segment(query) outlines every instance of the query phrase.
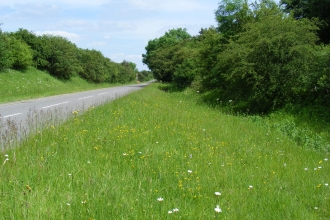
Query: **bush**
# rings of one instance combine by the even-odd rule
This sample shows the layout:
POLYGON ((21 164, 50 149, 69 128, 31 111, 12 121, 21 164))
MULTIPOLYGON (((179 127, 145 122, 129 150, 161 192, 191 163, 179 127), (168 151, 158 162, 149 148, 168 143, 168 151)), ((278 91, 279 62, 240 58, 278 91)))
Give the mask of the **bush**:
POLYGON ((2 32, 0 28, 0 70, 11 67, 10 66, 10 62, 9 57, 10 57, 9 42, 9 38, 3 33, 2 32))
POLYGON ((105 58, 101 52, 94 50, 88 50, 80 49, 79 52, 79 60, 80 64, 82 67, 81 71, 79 73, 80 76, 90 82, 99 83, 101 83, 109 80, 110 76, 108 67, 106 66, 106 62, 110 62, 105 58))
POLYGON ((47 65, 45 67, 48 72, 52 75, 58 78, 63 79, 70 79, 70 77, 76 74, 81 71, 81 67, 78 58, 78 49, 75 44, 72 43, 65 38, 61 37, 62 36, 42 35, 42 41, 44 46, 42 54, 47 61, 47 65))
POLYGON ((32 60, 33 56, 32 55, 32 51, 28 45, 24 42, 20 40, 15 39, 14 37, 10 37, 9 39, 10 49, 10 59, 9 57, 11 68, 19 70, 26 70, 31 64, 32 66, 32 60))
POLYGON ((213 76, 216 81, 221 82, 221 88, 229 97, 227 98, 237 101, 247 101, 247 108, 256 111, 266 111, 283 105, 288 102, 294 102, 296 96, 307 91, 310 78, 311 69, 312 65, 316 58, 316 52, 313 46, 317 42, 316 28, 312 23, 306 20, 301 20, 297 21, 290 17, 286 18, 278 16, 267 16, 257 22, 247 24, 244 31, 238 35, 237 41, 231 41, 222 53, 218 57, 216 72, 213 76))

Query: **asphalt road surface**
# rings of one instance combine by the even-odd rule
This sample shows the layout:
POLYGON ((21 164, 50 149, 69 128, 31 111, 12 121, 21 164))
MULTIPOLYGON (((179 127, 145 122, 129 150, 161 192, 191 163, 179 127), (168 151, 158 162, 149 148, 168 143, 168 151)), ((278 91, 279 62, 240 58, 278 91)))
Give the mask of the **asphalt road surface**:
MULTIPOLYGON (((12 138, 10 132, 15 127, 15 129, 27 131, 27 127, 32 127, 27 125, 27 123, 31 123, 33 117, 40 114, 53 116, 52 112, 61 111, 61 117, 64 117, 77 110, 82 111, 91 106, 96 106, 108 101, 112 100, 125 95, 131 92, 144 88, 149 83, 141 83, 143 84, 138 84, 107 88, 87 91, 69 94, 60 95, 42 98, 27 100, 18 102, 6 103, 0 105, 0 141, 4 142, 12 138)), ((49 120, 43 116, 43 121, 49 120)), ((14 134, 19 136, 21 134, 14 134)), ((33 123, 37 123, 35 120, 33 123)), ((20 133, 21 131, 15 132, 20 133)))

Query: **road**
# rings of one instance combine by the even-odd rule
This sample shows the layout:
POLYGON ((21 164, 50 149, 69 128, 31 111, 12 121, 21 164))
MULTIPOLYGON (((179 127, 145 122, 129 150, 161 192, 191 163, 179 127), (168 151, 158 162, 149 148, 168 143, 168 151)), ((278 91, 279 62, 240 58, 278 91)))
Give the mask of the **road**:
POLYGON ((52 120, 56 117, 60 116, 62 121, 75 110, 83 111, 91 106, 96 106, 108 101, 112 100, 125 95, 131 92, 141 89, 149 83, 141 83, 143 84, 138 84, 107 88, 87 91, 69 94, 60 95, 42 98, 28 100, 17 102, 1 104, 0 107, 0 139, 2 148, 10 142, 13 142, 14 139, 21 139, 18 137, 22 136, 22 131, 26 135, 33 126, 33 128, 42 126, 42 123, 52 120))

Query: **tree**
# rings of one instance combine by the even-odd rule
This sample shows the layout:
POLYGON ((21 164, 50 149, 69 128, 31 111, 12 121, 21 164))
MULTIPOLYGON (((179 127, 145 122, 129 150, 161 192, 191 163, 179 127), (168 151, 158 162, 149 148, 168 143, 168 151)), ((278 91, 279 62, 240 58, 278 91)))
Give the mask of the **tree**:
POLYGON ((61 79, 70 79, 70 77, 78 73, 81 69, 80 63, 77 56, 78 54, 78 49, 75 44, 71 43, 70 41, 63 37, 59 36, 47 35, 43 35, 41 38, 43 45, 42 55, 47 62, 45 68, 50 74, 61 79))
POLYGON ((173 62, 173 57, 176 51, 180 49, 180 45, 175 45, 173 46, 169 46, 160 48, 152 52, 152 56, 149 61, 148 67, 150 68, 153 73, 155 79, 165 82, 172 82, 173 80, 173 75, 175 70, 175 66, 173 62))
POLYGON ((3 33, 1 29, 0 30, 0 70, 11 67, 10 66, 10 61, 9 59, 10 55, 9 44, 9 40, 7 36, 3 33))
POLYGON ((138 69, 136 68, 136 64, 132 62, 124 60, 123 60, 121 64, 122 65, 130 69, 134 72, 138 73, 138 69))
POLYGON ((139 81, 143 82, 146 81, 151 80, 153 77, 153 75, 151 71, 143 70, 141 71, 139 71, 138 75, 139 81))
POLYGON ((309 83, 312 73, 311 68, 316 59, 314 47, 318 38, 315 33, 317 29, 313 23, 305 19, 297 21, 290 17, 286 18, 279 15, 275 16, 268 16, 257 22, 248 24, 244 27, 245 31, 239 34, 237 41, 231 41, 226 48, 218 57, 217 69, 216 74, 213 74, 213 78, 220 82, 223 93, 227 94, 228 99, 246 102, 246 108, 257 111, 267 111, 274 107, 279 107, 288 102, 294 102, 296 97, 310 90, 309 83))
POLYGON ((153 40, 150 40, 145 48, 147 53, 142 55, 143 59, 143 63, 147 65, 153 73, 156 68, 157 70, 155 71, 160 73, 159 74, 155 76, 155 78, 160 80, 167 81, 171 81, 173 77, 166 76, 169 74, 162 74, 159 72, 160 70, 158 66, 157 66, 159 62, 152 59, 155 59, 155 54, 158 49, 162 49, 162 50, 175 45, 182 41, 186 40, 191 38, 191 36, 187 31, 186 29, 179 28, 177 29, 172 29, 167 32, 162 36, 153 40), (163 75, 167 75, 161 79, 162 78, 157 78, 156 76, 160 76, 163 75))
POLYGON ((211 90, 217 88, 220 82, 215 81, 212 73, 213 73, 218 59, 218 55, 223 51, 225 46, 228 42, 227 38, 222 34, 218 32, 216 28, 212 27, 207 29, 201 29, 200 34, 196 37, 199 42, 199 63, 200 71, 196 76, 192 84, 195 89, 199 91, 211 90))
POLYGON ((30 48, 32 50, 33 64, 36 68, 41 69, 47 69, 48 62, 44 53, 45 49, 44 47, 46 46, 43 41, 42 36, 37 36, 31 31, 29 31, 25 29, 20 28, 19 30, 13 33, 10 33, 10 36, 12 36, 18 40, 24 41, 30 48))
POLYGON ((320 21, 318 24, 320 29, 318 32, 321 42, 328 44, 330 43, 330 12, 329 14, 330 8, 330 0, 281 0, 281 5, 283 5, 286 12, 292 12, 293 15, 296 19, 307 18, 311 19, 316 18, 320 21))
POLYGON ((90 82, 99 83, 105 82, 109 80, 110 76, 108 69, 105 62, 109 62, 100 51, 94 50, 83 49, 79 49, 79 53, 78 57, 80 64, 82 68, 80 72, 79 70, 79 75, 83 78, 90 82))
POLYGON ((9 57, 10 67, 14 69, 21 70, 26 70, 31 64, 32 66, 32 51, 30 48, 24 41, 18 40, 13 37, 8 37, 9 43, 9 57))
POLYGON ((240 32, 243 25, 249 22, 252 18, 251 12, 248 5, 248 1, 246 0, 222 0, 218 7, 218 8, 215 12, 216 19, 218 23, 218 31, 228 38, 229 37, 231 37, 240 32))

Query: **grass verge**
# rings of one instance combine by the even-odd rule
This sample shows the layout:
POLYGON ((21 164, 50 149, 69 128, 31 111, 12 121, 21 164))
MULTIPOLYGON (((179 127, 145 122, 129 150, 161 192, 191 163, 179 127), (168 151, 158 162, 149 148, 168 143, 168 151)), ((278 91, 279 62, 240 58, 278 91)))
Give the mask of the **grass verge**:
POLYGON ((69 80, 59 80, 44 72, 36 69, 31 66, 27 71, 23 72, 14 70, 8 70, 4 72, 0 72, 0 103, 10 102, 43 97, 61 94, 83 91, 120 85, 123 84, 113 84, 105 83, 97 84, 89 83, 81 78, 79 77, 73 77, 69 80))
POLYGON ((302 148, 286 136, 269 127, 258 126, 255 122, 222 113, 204 105, 196 105, 197 96, 188 91, 168 93, 158 89, 159 84, 152 84, 142 90, 88 111, 82 115, 73 111, 73 117, 61 125, 53 124, 28 139, 15 149, 7 149, 3 156, 3 163, 0 168, 1 181, 0 186, 0 215, 7 219, 212 219, 330 219, 330 211, 329 163, 327 153, 302 148))

